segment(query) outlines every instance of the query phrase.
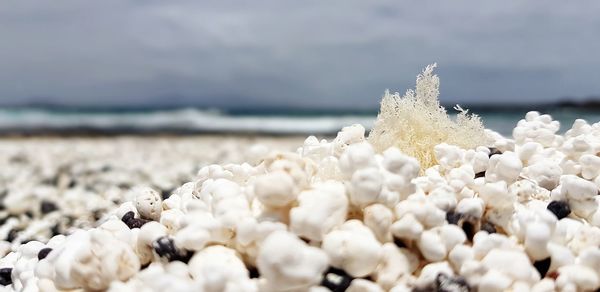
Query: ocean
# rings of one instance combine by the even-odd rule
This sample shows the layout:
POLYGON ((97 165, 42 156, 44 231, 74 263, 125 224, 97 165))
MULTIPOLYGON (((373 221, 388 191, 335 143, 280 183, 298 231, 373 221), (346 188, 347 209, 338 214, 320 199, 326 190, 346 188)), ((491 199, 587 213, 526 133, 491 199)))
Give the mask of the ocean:
MULTIPOLYGON (((344 126, 359 123, 369 129, 373 124, 377 114, 377 110, 363 111, 344 111, 338 110, 304 111, 283 109, 263 110, 231 110, 227 111, 210 109, 191 108, 145 109, 120 108, 88 109, 29 107, 20 107, 16 108, 0 108, 0 135, 15 134, 154 134, 158 133, 185 134, 212 133, 288 135, 332 135, 344 126)), ((505 107, 498 108, 488 107, 473 108, 469 111, 480 115, 485 126, 504 135, 510 135, 518 121, 523 118, 528 109, 516 107, 505 107)), ((561 132, 568 130, 575 119, 582 118, 591 123, 600 122, 600 111, 581 108, 550 107, 539 112, 550 114, 561 123, 561 132)), ((449 106, 447 112, 453 112, 449 106)))

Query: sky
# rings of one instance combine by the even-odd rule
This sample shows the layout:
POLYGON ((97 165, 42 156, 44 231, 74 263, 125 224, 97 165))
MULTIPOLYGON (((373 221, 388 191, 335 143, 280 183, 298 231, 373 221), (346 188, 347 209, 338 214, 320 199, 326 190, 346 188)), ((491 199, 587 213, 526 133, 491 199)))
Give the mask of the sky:
POLYGON ((441 85, 441 100, 445 103, 519 103, 534 104, 554 101, 564 97, 586 98, 600 95, 600 1, 384 1, 341 0, 337 1, 211 1, 108 0, 96 1, 62 0, 5 0, 0 5, 0 105, 38 102, 88 106, 95 105, 189 105, 215 107, 375 108, 385 89, 403 92, 414 85, 416 75, 428 64, 437 62, 441 85))

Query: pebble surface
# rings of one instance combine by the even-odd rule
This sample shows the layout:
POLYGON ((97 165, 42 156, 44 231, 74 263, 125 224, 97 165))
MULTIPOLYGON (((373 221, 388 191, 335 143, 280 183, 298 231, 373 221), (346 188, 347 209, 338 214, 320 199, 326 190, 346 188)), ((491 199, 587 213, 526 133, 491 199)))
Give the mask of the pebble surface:
MULTIPOLYGON (((472 150, 441 143, 434 148, 438 165, 421 170, 418 161, 393 148, 377 154, 365 138, 365 129, 359 125, 348 126, 330 141, 309 137, 294 151, 271 151, 267 146, 252 146, 238 163, 212 164, 191 158, 180 167, 153 168, 144 173, 154 178, 133 180, 113 195, 107 195, 117 178, 101 180, 98 175, 118 166, 116 162, 91 166, 71 162, 66 175, 48 176, 46 185, 41 180, 24 184, 27 166, 3 176, 4 181, 15 180, 3 192, 1 237, 0 291, 62 291, 76 289, 116 291, 394 291, 592 291, 600 288, 600 158, 600 125, 578 120, 563 134, 558 134, 559 124, 549 116, 531 111, 517 124, 510 139, 486 129, 491 143, 472 150), (189 174, 183 182, 166 175, 172 171, 189 174), (91 189, 72 190, 81 184, 91 189), (190 160, 200 168, 188 167, 190 160), (31 189, 19 188, 19 183, 31 189), (87 177, 91 182, 81 183, 87 177)), ((17 164, 34 156, 14 154, 8 159, 17 164)), ((39 154, 40 165, 52 164, 50 157, 39 154)))

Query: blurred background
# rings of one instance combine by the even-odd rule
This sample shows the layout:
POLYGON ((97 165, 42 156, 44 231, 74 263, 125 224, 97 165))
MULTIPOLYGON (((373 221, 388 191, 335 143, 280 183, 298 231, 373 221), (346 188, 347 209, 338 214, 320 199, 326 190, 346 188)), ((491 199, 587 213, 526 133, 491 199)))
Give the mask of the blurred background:
POLYGON ((0 134, 29 133, 206 133, 333 134, 343 126, 357 122, 370 126, 377 113, 380 99, 385 89, 402 92, 414 86, 416 76, 426 65, 437 62, 441 85, 441 101, 450 112, 457 103, 482 117, 487 127, 508 134, 525 112, 534 109, 551 114, 561 122, 564 132, 578 116, 594 123, 600 120, 600 57, 600 2, 596 1, 460 1, 164 1, 107 0, 90 2, 70 0, 56 1, 19 0, 0 3, 0 134))

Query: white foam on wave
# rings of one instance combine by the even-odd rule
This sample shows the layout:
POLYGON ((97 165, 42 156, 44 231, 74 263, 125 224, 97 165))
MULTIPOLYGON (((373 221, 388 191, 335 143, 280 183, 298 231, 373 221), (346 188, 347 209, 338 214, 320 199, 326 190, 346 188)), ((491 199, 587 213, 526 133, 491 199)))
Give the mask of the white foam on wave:
POLYGON ((317 134, 334 133, 344 126, 357 123, 363 124, 369 129, 372 125, 376 116, 344 115, 294 116, 229 115, 213 110, 183 109, 143 112, 62 112, 34 109, 12 110, 0 109, 0 131, 31 130, 43 129, 47 130, 94 129, 109 131, 117 131, 123 129, 145 131, 161 130, 207 132, 243 132, 277 134, 317 134))

